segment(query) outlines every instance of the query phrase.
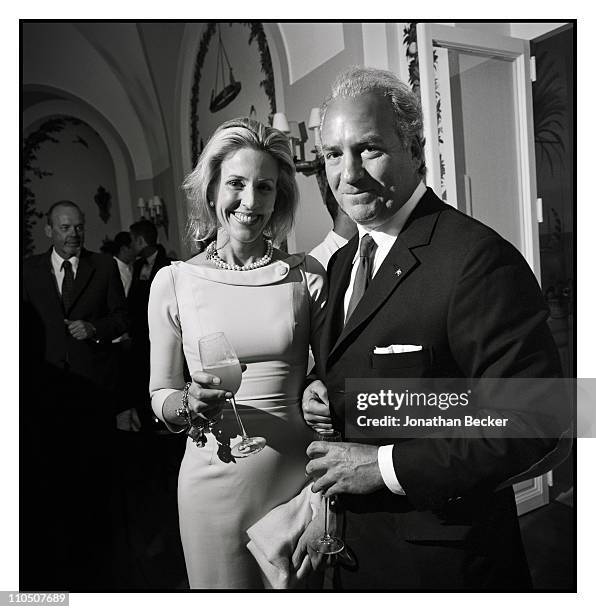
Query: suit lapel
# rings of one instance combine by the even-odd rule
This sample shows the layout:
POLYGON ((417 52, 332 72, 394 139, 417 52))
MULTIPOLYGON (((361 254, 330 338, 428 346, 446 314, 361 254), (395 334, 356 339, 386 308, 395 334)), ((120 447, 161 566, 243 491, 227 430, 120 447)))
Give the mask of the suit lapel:
POLYGON ((328 296, 325 323, 322 330, 321 347, 321 354, 326 358, 334 345, 342 329, 344 312, 343 307, 344 296, 349 283, 352 267, 352 262, 358 247, 358 235, 356 235, 344 246, 334 262, 333 267, 329 275, 329 294, 328 296))
POLYGON ((53 297, 52 301, 59 311, 62 312, 62 306, 60 289, 58 286, 56 277, 53 269, 51 257, 52 253, 52 248, 50 248, 40 261, 41 271, 42 272, 39 276, 42 290, 44 294, 53 297))
POLYGON ((88 251, 83 250, 80 257, 76 275, 73 288, 73 297, 72 302, 67 314, 71 311, 81 294, 92 278, 95 272, 95 268, 91 262, 90 255, 88 251))
MULTIPOLYGON (((329 356, 328 360, 338 354, 349 342, 349 338, 367 322, 406 278, 413 273, 420 263, 414 252, 416 248, 429 244, 440 212, 447 206, 439 200, 429 188, 426 193, 415 208, 392 248, 387 255, 358 305, 329 352, 324 354, 329 356)), ((348 283, 346 282, 341 295, 330 294, 329 301, 335 313, 339 302, 343 305, 344 294, 348 283)), ((351 264, 358 242, 356 236, 356 243, 348 263, 351 264)), ((349 280, 351 265, 349 265, 347 275, 349 280)), ((340 316, 344 314, 342 308, 340 316)))

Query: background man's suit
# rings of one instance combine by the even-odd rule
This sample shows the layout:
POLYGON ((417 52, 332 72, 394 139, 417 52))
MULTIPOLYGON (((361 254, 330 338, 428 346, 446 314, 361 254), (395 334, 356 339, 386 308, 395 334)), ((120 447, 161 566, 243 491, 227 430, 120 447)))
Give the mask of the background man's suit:
MULTIPOLYGON (((429 188, 414 210, 350 319, 343 329, 343 301, 358 243, 358 235, 332 257, 329 266, 329 294, 327 317, 322 337, 322 355, 331 408, 337 424, 344 425, 344 384, 346 378, 452 377, 456 378, 543 377, 561 376, 556 348, 546 324, 547 312, 538 284, 521 255, 491 229, 443 204, 429 188), (374 347, 394 344, 422 345, 422 352, 373 356, 374 347)), ((510 416, 520 416, 528 431, 528 439, 479 440, 426 438, 396 441, 393 458, 396 475, 407 496, 399 496, 386 489, 367 495, 341 495, 338 503, 345 510, 346 524, 345 539, 357 559, 358 569, 339 567, 339 578, 342 588, 424 590, 517 590, 531 587, 518 527, 512 487, 493 492, 499 484, 528 468, 552 449, 555 441, 541 437, 541 423, 521 405, 511 406, 510 416)), ((389 441, 357 439, 353 441, 380 445, 389 441)))
POLYGON ((127 320, 124 293, 116 265, 111 257, 90 252, 82 249, 74 284, 74 295, 70 308, 64 312, 51 263, 51 250, 23 261, 23 367, 21 435, 21 482, 23 517, 21 565, 21 588, 86 590, 106 588, 104 570, 108 569, 104 558, 106 539, 109 532, 108 499, 110 469, 111 435, 115 421, 112 391, 115 380, 112 340, 127 330, 127 320), (75 340, 69 332, 63 319, 88 321, 96 327, 94 340, 75 340))
POLYGON ((82 250, 75 281, 73 301, 68 311, 63 311, 60 295, 51 269, 51 250, 43 254, 33 256, 23 261, 23 280, 24 302, 29 323, 37 324, 36 334, 26 331, 27 346, 40 362, 67 371, 73 376, 78 376, 101 388, 109 387, 113 382, 113 373, 111 359, 111 340, 127 330, 125 298, 118 271, 111 257, 82 250), (68 332, 63 319, 90 321, 95 325, 97 341, 76 341, 68 332))
POLYGON ((159 269, 172 263, 161 245, 157 245, 156 257, 148 277, 145 281, 141 279, 141 271, 146 261, 144 258, 138 259, 134 262, 132 280, 127 302, 131 320, 130 333, 132 340, 130 371, 130 403, 137 409, 143 428, 151 428, 154 421, 154 416, 150 405, 149 392, 150 364, 150 351, 149 332, 147 311, 151 284, 159 269))

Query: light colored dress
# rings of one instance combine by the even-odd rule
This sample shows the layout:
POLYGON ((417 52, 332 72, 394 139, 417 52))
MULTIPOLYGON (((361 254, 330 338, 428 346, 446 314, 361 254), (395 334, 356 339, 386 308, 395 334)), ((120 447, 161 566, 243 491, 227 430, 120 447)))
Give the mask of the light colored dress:
POLYGON ((236 400, 247 434, 266 437, 267 445, 260 453, 244 458, 230 458, 229 448, 239 442, 238 427, 231 408, 224 409, 223 435, 208 434, 206 447, 198 448, 189 438, 179 474, 178 493, 180 529, 190 586, 194 589, 263 589, 257 564, 247 548, 246 530, 270 510, 298 494, 305 483, 306 448, 314 437, 302 419, 301 394, 304 389, 309 343, 318 354, 318 339, 326 296, 324 272, 318 261, 299 253, 252 271, 231 271, 218 269, 204 259, 194 263, 176 262, 158 272, 152 284, 149 305, 149 321, 151 345, 151 375, 150 388, 154 412, 161 420, 163 403, 171 393, 184 387, 183 357, 190 371, 202 370, 197 346, 200 337, 223 330, 234 347, 241 362, 247 364, 236 400))

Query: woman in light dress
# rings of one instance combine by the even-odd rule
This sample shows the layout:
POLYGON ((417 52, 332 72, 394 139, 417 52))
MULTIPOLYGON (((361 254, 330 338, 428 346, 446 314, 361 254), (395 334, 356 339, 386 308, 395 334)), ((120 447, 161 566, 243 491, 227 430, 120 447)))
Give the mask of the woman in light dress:
POLYGON ((288 255, 271 244, 282 240, 293 223, 298 196, 291 151, 287 138, 279 131, 245 118, 226 122, 216 130, 184 185, 190 202, 189 239, 209 244, 205 251, 185 262, 177 262, 159 271, 152 285, 149 307, 151 350, 151 394, 154 413, 174 432, 185 432, 188 426, 183 407, 184 363, 193 377, 188 392, 188 411, 193 422, 204 424, 215 415, 224 414, 201 447, 188 437, 179 475, 178 494, 180 529, 190 586, 194 589, 263 589, 259 568, 247 548, 246 530, 273 508, 297 495, 305 484, 306 449, 313 436, 302 417, 300 406, 310 345, 316 358, 326 296, 324 270, 316 260, 302 254, 288 255), (246 369, 235 400, 248 435, 266 437, 267 445, 261 452, 244 458, 234 458, 229 449, 241 440, 236 421, 223 391, 213 386, 213 378, 202 370, 198 347, 199 338, 223 330, 246 369))

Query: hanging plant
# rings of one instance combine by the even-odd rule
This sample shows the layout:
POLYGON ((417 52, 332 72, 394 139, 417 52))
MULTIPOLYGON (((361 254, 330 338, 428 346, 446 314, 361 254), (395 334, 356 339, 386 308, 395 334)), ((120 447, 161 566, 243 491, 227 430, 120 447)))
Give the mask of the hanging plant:
MULTIPOLYGON (((406 23, 403 33, 403 43, 405 47, 408 69, 408 81, 412 89, 420 99, 420 79, 417 44, 417 36, 416 25, 417 21, 406 23)), ((445 142, 443 136, 444 130, 442 120, 441 97, 437 77, 437 67, 438 57, 436 52, 433 48, 433 63, 437 122, 438 140, 440 146, 445 142)), ((439 146, 439 160, 441 191, 441 196, 443 200, 447 200, 446 183, 446 169, 443 156, 439 146)))
MULTIPOLYGON (((192 165, 195 166, 203 147, 202 140, 198 127, 198 109, 201 75, 211 40, 216 31, 217 22, 208 22, 205 30, 202 35, 196 60, 191 91, 191 112, 190 123, 191 145, 192 165)), ((275 93, 273 69, 270 53, 265 33, 261 22, 229 22, 230 26, 235 23, 248 27, 250 31, 248 42, 249 46, 256 39, 259 51, 261 71, 266 77, 259 83, 268 97, 271 115, 276 112, 275 93)))
POLYGON ((563 162, 563 157, 565 150, 565 146, 562 135, 564 130, 563 121, 567 107, 562 75, 557 71, 554 61, 548 57, 547 52, 537 54, 536 64, 540 72, 540 77, 533 84, 533 99, 535 142, 536 148, 548 164, 552 175, 554 171, 554 161, 563 162))
POLYGON ((411 87, 414 92, 419 95, 420 81, 418 61, 416 24, 419 22, 414 21, 406 24, 404 28, 403 39, 407 61, 408 69, 408 80, 411 87))
MULTIPOLYGON (((65 116, 58 116, 43 122, 38 129, 32 132, 24 139, 21 163, 21 175, 22 179, 21 190, 21 195, 23 231, 23 255, 27 256, 33 253, 34 246, 32 232, 36 219, 43 217, 43 213, 37 209, 35 193, 31 190, 31 184, 34 177, 41 179, 54 174, 50 171, 41 169, 37 164, 37 153, 42 145, 49 142, 60 143, 54 135, 63 131, 67 124, 78 126, 84 123, 76 118, 65 116)), ((88 147, 86 142, 82 138, 78 137, 81 143, 88 147)))

